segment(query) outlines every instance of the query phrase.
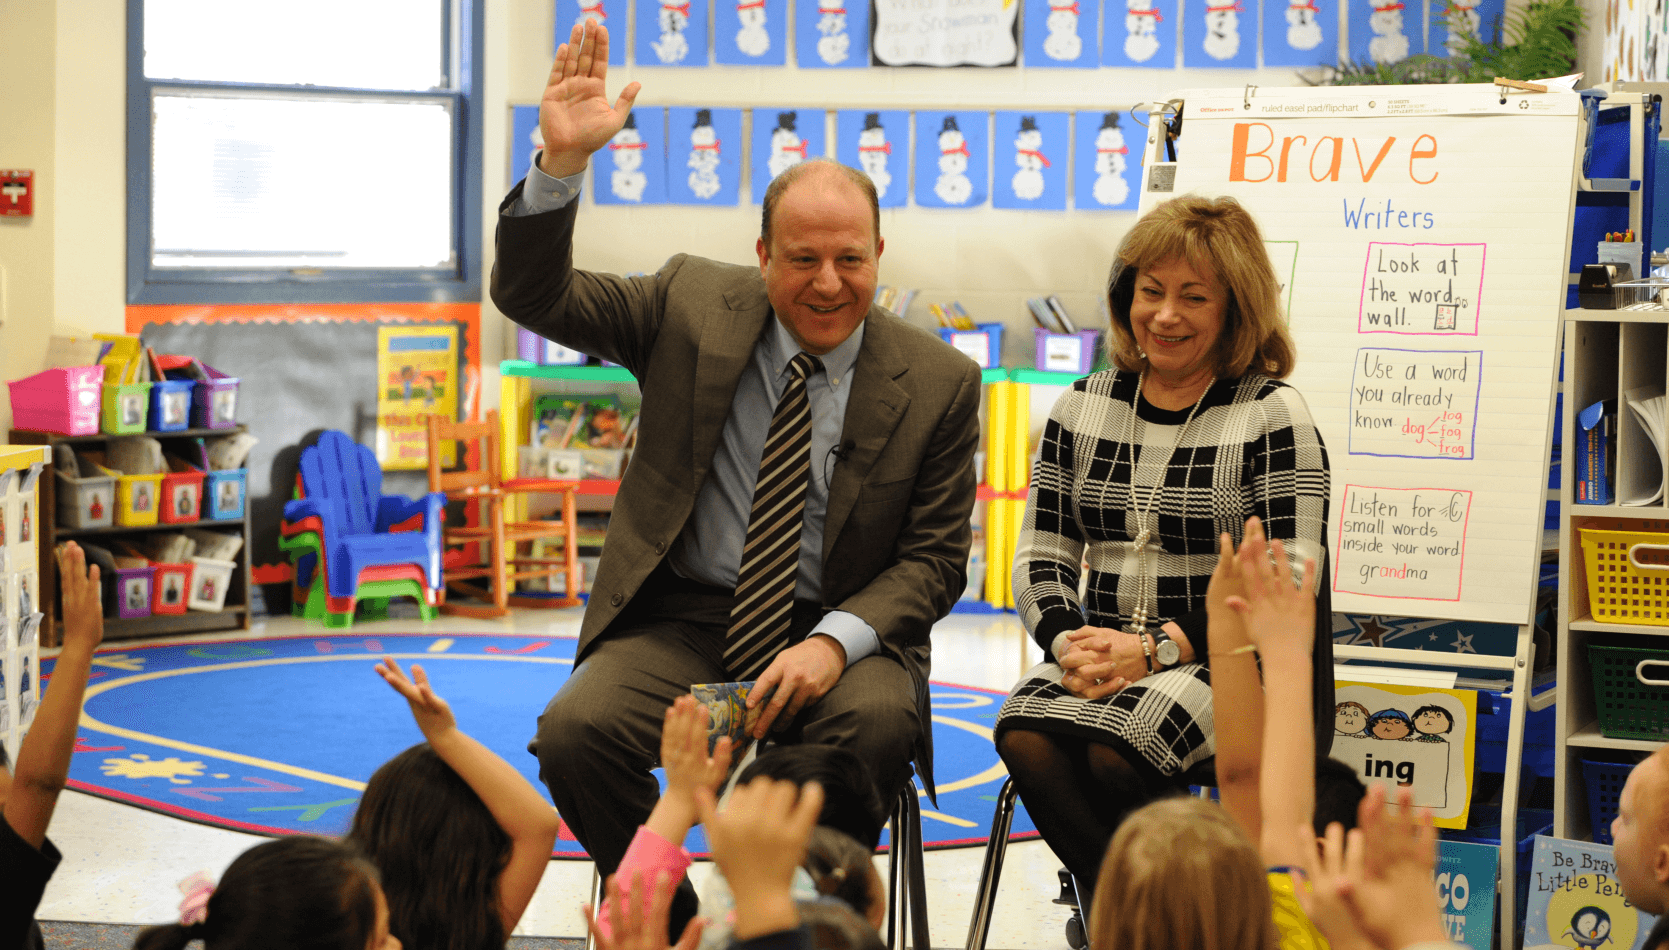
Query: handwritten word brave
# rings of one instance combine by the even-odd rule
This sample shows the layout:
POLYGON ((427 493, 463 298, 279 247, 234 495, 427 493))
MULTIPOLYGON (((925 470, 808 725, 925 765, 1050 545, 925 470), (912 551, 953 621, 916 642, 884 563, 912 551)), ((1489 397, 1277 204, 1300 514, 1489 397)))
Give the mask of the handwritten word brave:
MULTIPOLYGON (((1373 182, 1398 140, 1396 136, 1388 136, 1379 144, 1368 140, 1366 153, 1362 141, 1350 136, 1348 149, 1345 136, 1317 136, 1313 142, 1305 135, 1280 136, 1278 152, 1273 156, 1277 138, 1273 127, 1263 122, 1235 123, 1232 135, 1229 170, 1230 182, 1288 182, 1292 164, 1300 166, 1291 178, 1299 181, 1298 174, 1306 174, 1311 182, 1340 182, 1342 177, 1364 183, 1373 182), (1354 163, 1347 167, 1344 161, 1347 151, 1354 156, 1354 163)), ((1439 172, 1428 164, 1416 164, 1436 159, 1439 151, 1437 139, 1429 134, 1422 134, 1410 141, 1406 148, 1406 162, 1402 161, 1403 149, 1395 150, 1398 158, 1385 168, 1385 180, 1401 182, 1404 178, 1416 184, 1429 185, 1437 180, 1439 172)))

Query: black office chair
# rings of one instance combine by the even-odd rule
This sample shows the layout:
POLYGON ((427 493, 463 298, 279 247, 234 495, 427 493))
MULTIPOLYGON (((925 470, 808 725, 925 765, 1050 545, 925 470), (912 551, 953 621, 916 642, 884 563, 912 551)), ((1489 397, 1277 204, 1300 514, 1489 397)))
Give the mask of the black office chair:
POLYGON ((894 805, 889 823, 890 835, 888 854, 888 887, 889 899, 885 943, 890 950, 897 950, 907 944, 913 950, 932 950, 927 915, 923 843, 918 795, 913 778, 905 782, 894 805))
MULTIPOLYGON (((1018 793, 1013 778, 1008 777, 999 792, 967 937, 966 950, 985 950, 1018 793)), ((1334 681, 1330 571, 1324 563, 1318 578, 1317 607, 1312 679, 1315 743, 1318 756, 1330 753, 1333 736, 1334 681)), ((1068 943, 1074 950, 1080 950, 1088 944, 1085 923, 1076 911, 1079 901, 1070 883, 1071 877, 1063 869, 1063 895, 1055 902, 1074 905, 1074 914, 1066 926, 1068 943)), ((1205 790, 1216 786, 1215 761, 1212 756, 1183 771, 1176 781, 1181 788, 1197 786, 1205 790)))

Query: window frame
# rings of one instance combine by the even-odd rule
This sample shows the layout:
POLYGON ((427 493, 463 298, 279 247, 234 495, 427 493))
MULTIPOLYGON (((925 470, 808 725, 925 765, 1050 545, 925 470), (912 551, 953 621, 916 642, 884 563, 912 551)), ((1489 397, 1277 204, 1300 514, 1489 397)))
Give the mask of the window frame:
MULTIPOLYGON (((144 74, 144 0, 127 0, 126 207, 126 302, 130 304, 352 303, 367 302, 480 302, 482 291, 484 0, 445 0, 444 68, 454 79, 454 89, 397 91, 325 86, 147 79, 144 74), (155 94, 173 92, 267 93, 398 101, 417 98, 451 100, 454 128, 452 147, 452 230, 456 257, 451 266, 424 268, 327 268, 316 274, 297 274, 293 268, 159 268, 152 265, 152 102, 155 94)), ((374 181, 365 183, 365 202, 375 204, 380 194, 374 181)))

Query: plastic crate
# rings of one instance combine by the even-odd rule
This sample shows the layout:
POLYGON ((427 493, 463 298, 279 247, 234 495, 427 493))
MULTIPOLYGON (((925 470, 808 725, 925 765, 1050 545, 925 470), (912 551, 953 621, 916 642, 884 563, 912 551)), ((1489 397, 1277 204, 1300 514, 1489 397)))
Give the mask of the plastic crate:
POLYGON ((215 559, 193 556, 191 584, 188 595, 188 609, 199 611, 217 612, 222 610, 232 576, 238 565, 236 561, 215 559))
POLYGON ((148 565, 141 567, 117 568, 117 616, 126 619, 151 616, 152 607, 152 587, 154 579, 154 568, 148 565))
POLYGON ((203 488, 206 473, 176 458, 168 458, 172 471, 161 479, 161 490, 162 505, 159 512, 161 522, 166 523, 182 523, 200 520, 203 488))
POLYGON ((134 434, 146 431, 149 395, 152 384, 147 382, 124 384, 107 384, 103 386, 101 428, 106 434, 134 434))
POLYGON ((994 368, 1000 365, 1002 356, 1002 338, 1004 327, 1003 323, 985 323, 976 325, 977 329, 972 331, 959 330, 948 327, 941 327, 937 329, 943 340, 970 357, 984 369, 994 368))
POLYGON ((1602 622, 1669 626, 1669 521, 1632 520, 1618 523, 1619 530, 1581 528, 1581 540, 1585 561, 1590 606, 1593 619, 1602 622))
POLYGON ((1617 817, 1622 790, 1629 774, 1634 767, 1634 763, 1601 761, 1584 758, 1579 761, 1586 789, 1592 836, 1596 843, 1609 845, 1613 843, 1611 828, 1612 821, 1617 817))
POLYGON ((1588 650, 1594 688, 1594 699, 1600 732, 1610 738, 1661 740, 1669 737, 1669 651, 1638 647, 1590 643, 1588 650))
POLYGON ((8 383, 14 428, 68 435, 90 435, 99 433, 99 428, 104 370, 101 365, 51 369, 8 383))
POLYGON ((210 367, 203 367, 210 378, 206 381, 197 381, 192 391, 190 416, 193 427, 215 429, 232 428, 237 425, 236 414, 240 379, 226 375, 210 367))
POLYGON ((204 485, 203 520, 241 520, 244 516, 247 469, 208 471, 204 485))
POLYGON ((1080 375, 1089 374, 1094 364, 1100 331, 1094 329, 1082 330, 1069 334, 1052 333, 1038 326, 1034 329, 1035 343, 1035 367, 1040 371, 1074 373, 1080 375))
POLYGON ((169 379, 153 383, 151 391, 150 431, 179 431, 189 427, 192 392, 195 383, 190 379, 180 380, 169 379))
MULTIPOLYGON (((61 469, 55 469, 57 488, 55 501, 58 526, 74 529, 109 527, 113 525, 116 505, 115 496, 117 479, 114 475, 97 474, 75 478, 61 469)), ((97 471, 90 463, 83 462, 84 470, 97 471)))
POLYGON ((161 497, 162 474, 142 475, 117 474, 117 501, 116 524, 126 527, 139 527, 155 525, 159 520, 159 504, 161 497))
POLYGON ((188 593, 192 582, 193 565, 189 563, 180 564, 158 563, 153 565, 154 570, 153 581, 152 613, 156 615, 184 614, 188 608, 188 593))

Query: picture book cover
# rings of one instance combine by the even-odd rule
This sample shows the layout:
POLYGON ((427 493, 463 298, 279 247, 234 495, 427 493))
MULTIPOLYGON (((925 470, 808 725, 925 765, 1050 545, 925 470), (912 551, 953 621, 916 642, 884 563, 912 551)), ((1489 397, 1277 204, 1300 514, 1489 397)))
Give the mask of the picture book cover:
POLYGON ((621 448, 630 422, 618 398, 606 395, 586 396, 582 397, 548 394, 539 396, 535 401, 530 444, 537 447, 560 449, 573 448, 621 448))
POLYGON ((1626 901, 1616 874, 1612 846, 1543 836, 1535 837, 1524 926, 1523 950, 1548 950, 1552 948, 1574 948, 1578 950, 1640 950, 1656 919, 1626 901))
POLYGON ((708 742, 710 751, 719 738, 727 736, 731 739, 735 763, 741 760, 740 751, 751 741, 747 736, 748 731, 754 726, 762 712, 763 706, 750 711, 746 707, 747 698, 757 681, 697 684, 691 686, 691 694, 707 709, 709 718, 708 742))

